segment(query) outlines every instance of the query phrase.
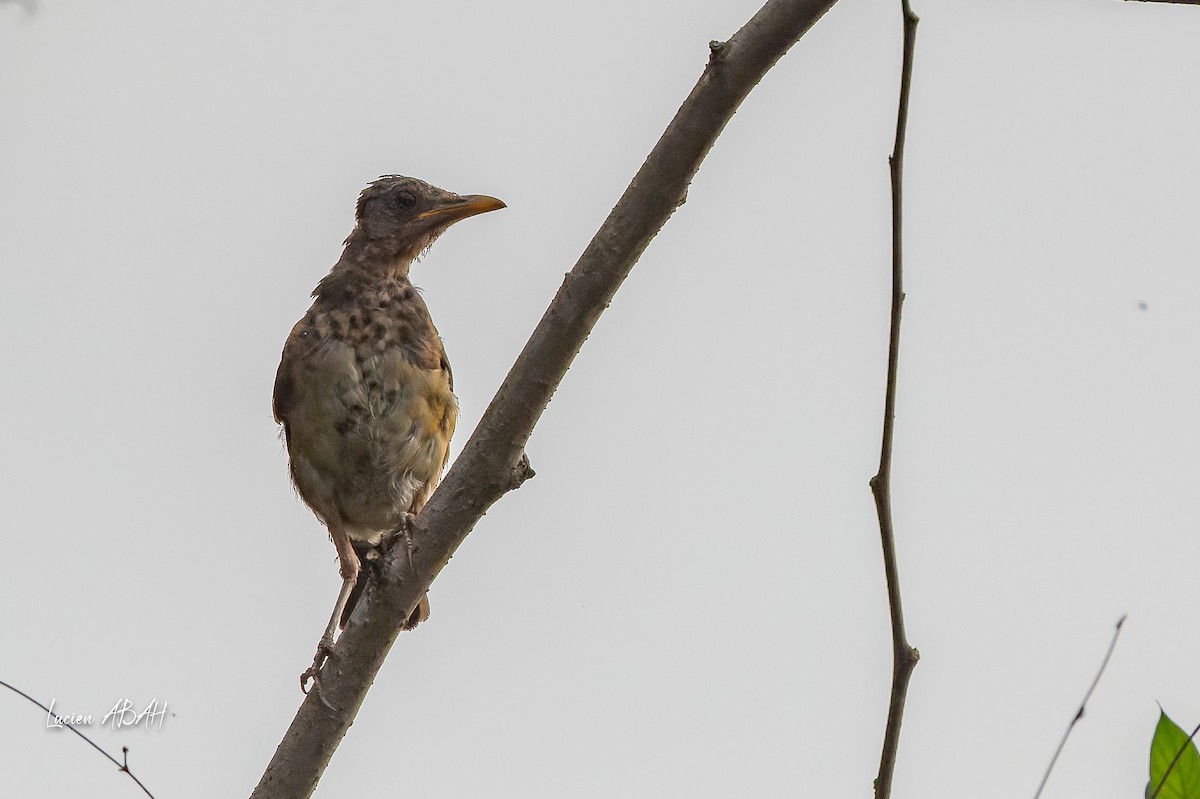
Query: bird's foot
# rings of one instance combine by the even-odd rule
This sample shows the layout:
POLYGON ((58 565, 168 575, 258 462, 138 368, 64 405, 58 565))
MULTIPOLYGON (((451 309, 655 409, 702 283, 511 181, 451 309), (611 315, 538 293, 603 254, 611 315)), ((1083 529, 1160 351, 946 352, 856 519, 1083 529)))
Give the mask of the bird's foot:
MULTIPOLYGON (((320 694, 320 672, 325 662, 333 653, 333 640, 327 636, 321 636, 312 665, 300 675, 300 681, 302 692, 308 694, 308 683, 311 679, 320 694)), ((327 702, 322 695, 322 700, 328 706, 327 702)))
POLYGON ((413 555, 415 547, 412 537, 415 515, 411 513, 405 512, 401 514, 400 521, 394 530, 390 531, 381 542, 386 548, 390 548, 397 538, 403 538, 406 549, 407 561, 411 572, 415 573, 415 568, 413 562, 413 555))

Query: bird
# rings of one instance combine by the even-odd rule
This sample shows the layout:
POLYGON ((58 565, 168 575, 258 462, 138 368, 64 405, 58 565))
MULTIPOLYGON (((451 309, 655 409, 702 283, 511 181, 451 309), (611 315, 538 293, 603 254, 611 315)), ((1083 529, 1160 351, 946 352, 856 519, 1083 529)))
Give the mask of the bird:
MULTIPOLYGON (((408 176, 386 175, 370 183, 357 198, 354 227, 337 262, 312 292, 313 304, 293 328, 284 346, 273 390, 273 415, 282 428, 291 478, 300 497, 326 527, 336 549, 342 583, 331 617, 319 642, 313 666, 300 677, 304 691, 309 678, 317 678, 339 627, 344 629, 365 587, 362 563, 397 534, 403 534, 412 553, 407 523, 429 500, 445 467, 458 413, 450 363, 424 300, 409 279, 410 268, 446 229, 462 219, 507 207, 502 201, 488 195, 460 195, 408 176)), ((424 597, 402 627, 410 630, 429 616, 428 598, 424 597)))

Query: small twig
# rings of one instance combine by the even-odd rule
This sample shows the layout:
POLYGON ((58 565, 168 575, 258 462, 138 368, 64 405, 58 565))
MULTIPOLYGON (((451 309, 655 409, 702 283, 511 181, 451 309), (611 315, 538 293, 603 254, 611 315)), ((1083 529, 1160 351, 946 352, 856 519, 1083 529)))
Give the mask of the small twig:
POLYGON ((1034 799, 1039 798, 1070 735, 1076 724, 1084 717, 1086 706, 1104 673, 1115 648, 1123 625, 1127 617, 1123 615, 1117 622, 1107 651, 1096 675, 1088 689, 1075 715, 1070 722, 1055 751, 1050 762, 1034 795, 1034 799))
POLYGON ((916 31, 919 19, 912 11, 907 0, 902 0, 903 24, 903 48, 902 71, 894 148, 889 160, 892 200, 892 296, 884 419, 879 470, 870 483, 878 514, 887 588, 893 644, 893 678, 879 771, 875 783, 875 799, 889 799, 909 680, 920 655, 907 641, 903 615, 892 515, 890 483, 894 430, 901 314, 904 297, 902 278, 902 184, 903 158, 916 31))
MULTIPOLYGON (((146 787, 131 771, 127 763, 128 747, 122 747, 123 758, 121 762, 99 746, 73 725, 60 719, 56 722, 72 731, 113 763, 121 771, 127 774, 150 799, 154 799, 153 795, 146 787)), ((51 709, 14 686, 0 680, 0 686, 8 689, 45 711, 48 717, 53 715, 51 709)))
POLYGON ((1200 733, 1200 723, 1193 730, 1174 757, 1152 793, 1150 794, 1149 799, 1156 799, 1165 784, 1167 779, 1182 756, 1197 734, 1200 733))

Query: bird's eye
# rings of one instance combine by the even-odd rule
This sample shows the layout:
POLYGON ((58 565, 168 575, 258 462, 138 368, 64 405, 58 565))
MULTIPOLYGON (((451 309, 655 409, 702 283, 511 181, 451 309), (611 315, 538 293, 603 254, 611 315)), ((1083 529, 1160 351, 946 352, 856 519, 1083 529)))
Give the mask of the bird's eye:
POLYGON ((405 190, 395 193, 395 200, 398 206, 402 208, 410 208, 415 204, 416 200, 415 196, 412 192, 405 190))

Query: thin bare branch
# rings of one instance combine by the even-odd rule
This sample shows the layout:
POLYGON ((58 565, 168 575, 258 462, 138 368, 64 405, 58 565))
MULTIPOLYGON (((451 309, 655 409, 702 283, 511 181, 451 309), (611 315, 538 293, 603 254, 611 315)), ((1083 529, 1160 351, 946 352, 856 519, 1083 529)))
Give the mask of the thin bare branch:
POLYGON ((1087 691, 1075 715, 1072 719, 1060 741, 1044 774, 1033 799, 1039 798, 1074 727, 1085 716, 1086 706, 1104 673, 1114 651, 1126 617, 1122 616, 1117 622, 1108 648, 1097 673, 1087 691))
POLYGON ((888 595, 893 645, 893 677, 879 771, 875 783, 875 799, 888 799, 890 795, 908 686, 920 653, 907 641, 904 621, 895 544, 890 487, 902 304, 904 300, 902 258, 902 187, 903 161, 916 30, 919 19, 912 11, 907 0, 902 0, 903 28, 902 72, 894 148, 889 160, 892 200, 892 295, 885 405, 879 470, 870 483, 878 515, 888 595))
POLYGON ((309 796, 357 712, 400 627, 446 562, 488 508, 529 474, 521 459, 526 441, 583 342, 644 249, 682 201, 699 165, 741 102, 781 56, 834 4, 835 0, 770 0, 728 42, 711 44, 707 66, 693 90, 566 279, 447 476, 414 524, 412 570, 400 546, 384 557, 383 578, 368 589, 365 605, 341 636, 321 675, 320 688, 306 698, 252 795, 257 799, 309 796))
MULTIPOLYGON (((76 727, 62 719, 57 719, 55 723, 73 732, 114 764, 121 771, 127 774, 150 799, 154 799, 153 795, 146 787, 133 773, 128 766, 128 747, 123 747, 122 751, 123 755, 121 762, 98 745, 76 727)), ((47 713, 47 719, 54 714, 50 708, 14 686, 4 681, 0 681, 0 687, 4 687, 22 697, 31 703, 37 706, 47 713)))

